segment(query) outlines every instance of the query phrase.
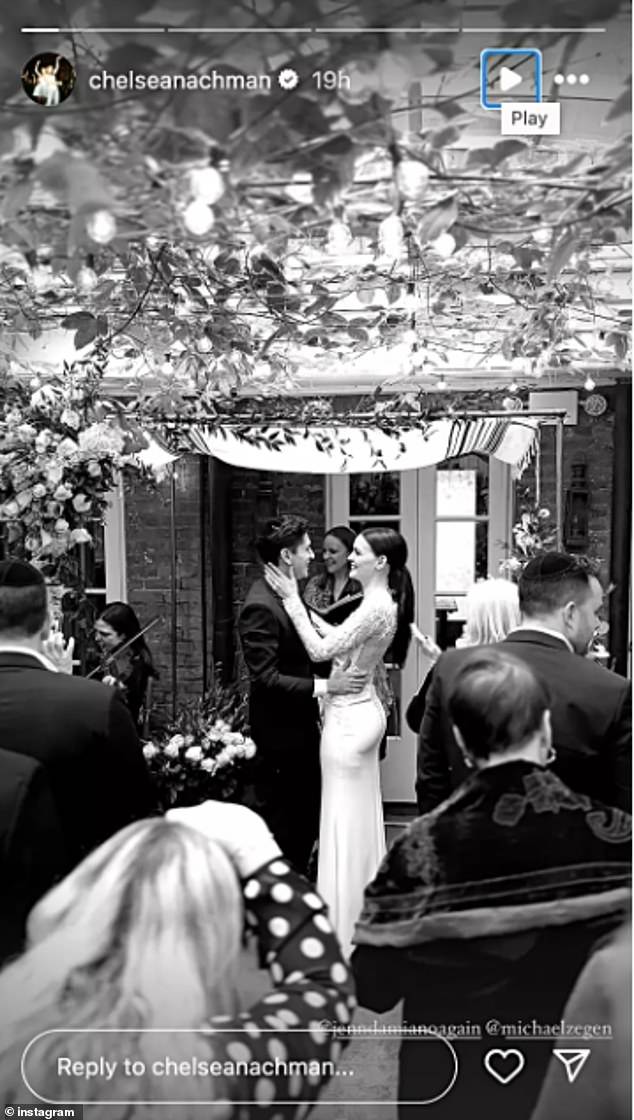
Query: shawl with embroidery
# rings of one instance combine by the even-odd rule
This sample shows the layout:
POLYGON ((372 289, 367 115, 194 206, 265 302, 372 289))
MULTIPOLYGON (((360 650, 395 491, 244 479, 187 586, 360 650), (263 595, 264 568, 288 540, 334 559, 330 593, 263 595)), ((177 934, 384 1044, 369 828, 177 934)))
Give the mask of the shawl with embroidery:
POLYGON ((509 934, 628 913, 631 881, 631 816, 572 792, 549 770, 527 762, 512 762, 474 772, 458 790, 434 811, 416 820, 392 846, 371 885, 366 889, 363 913, 356 927, 354 942, 359 945, 406 947, 443 939, 465 939, 509 934))

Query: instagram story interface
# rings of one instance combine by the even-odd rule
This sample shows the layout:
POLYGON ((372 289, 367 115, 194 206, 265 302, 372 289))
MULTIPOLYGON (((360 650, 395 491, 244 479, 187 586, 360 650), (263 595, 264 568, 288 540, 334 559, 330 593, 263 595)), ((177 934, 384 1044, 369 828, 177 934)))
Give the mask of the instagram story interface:
POLYGON ((0 18, 0 976, 0 1105, 6 1117, 306 1117, 377 1120, 623 1120, 630 1115, 631 861, 631 10, 618 0, 428 3, 147 0, 27 0, 0 18))

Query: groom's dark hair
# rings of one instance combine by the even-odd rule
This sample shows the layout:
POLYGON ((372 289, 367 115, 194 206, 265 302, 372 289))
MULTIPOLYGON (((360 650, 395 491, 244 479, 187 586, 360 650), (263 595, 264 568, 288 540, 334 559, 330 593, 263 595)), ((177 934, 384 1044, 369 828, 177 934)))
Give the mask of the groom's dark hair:
POLYGON ((278 563, 281 551, 285 548, 295 551, 308 531, 308 523, 304 518, 293 515, 287 515, 282 517, 268 521, 262 534, 256 539, 256 549, 259 557, 263 563, 278 563))

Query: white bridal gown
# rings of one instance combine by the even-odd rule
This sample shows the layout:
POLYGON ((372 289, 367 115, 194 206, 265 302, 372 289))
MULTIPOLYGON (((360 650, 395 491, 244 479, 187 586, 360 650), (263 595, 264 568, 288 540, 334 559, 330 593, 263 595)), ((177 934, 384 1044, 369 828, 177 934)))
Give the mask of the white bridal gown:
POLYGON ((316 662, 332 659, 336 664, 354 665, 368 674, 368 684, 356 695, 327 695, 324 704, 324 720, 321 741, 322 794, 318 862, 318 889, 328 905, 331 919, 345 954, 350 956, 354 926, 361 912, 364 889, 373 879, 386 851, 380 786, 379 749, 386 727, 386 714, 375 685, 375 677, 396 630, 396 606, 388 590, 378 589, 367 594, 358 608, 339 626, 333 627, 316 618, 313 626, 300 599, 295 596, 284 601, 284 605, 310 656, 316 662))

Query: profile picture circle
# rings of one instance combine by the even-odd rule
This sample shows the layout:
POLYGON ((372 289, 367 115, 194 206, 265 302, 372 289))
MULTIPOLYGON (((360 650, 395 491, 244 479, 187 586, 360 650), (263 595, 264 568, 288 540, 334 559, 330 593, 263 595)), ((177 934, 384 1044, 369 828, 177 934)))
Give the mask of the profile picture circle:
POLYGON ((56 107, 69 97, 74 87, 76 79, 76 71, 71 62, 62 55, 50 51, 33 56, 24 67, 21 76, 23 88, 28 97, 35 103, 48 108, 56 107))

